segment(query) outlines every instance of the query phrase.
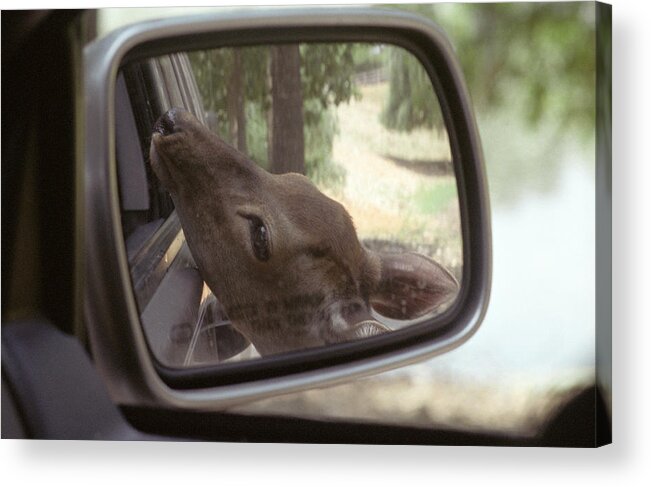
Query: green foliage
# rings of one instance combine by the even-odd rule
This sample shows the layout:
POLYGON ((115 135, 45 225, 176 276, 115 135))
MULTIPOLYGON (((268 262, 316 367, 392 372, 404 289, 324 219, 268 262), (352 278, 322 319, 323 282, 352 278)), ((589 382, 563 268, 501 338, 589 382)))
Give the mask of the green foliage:
POLYGON ((227 80, 231 73, 232 63, 232 50, 211 50, 209 51, 197 51, 188 53, 193 71, 202 99, 205 111, 214 113, 215 118, 214 122, 217 133, 228 141, 228 121, 226 109, 227 88, 228 84, 227 80))
POLYGON ((584 130, 592 129, 594 120, 595 48, 595 3, 586 2, 523 3, 404 5, 395 6, 423 15, 435 21, 445 30, 451 40, 461 64, 475 107, 482 112, 509 105, 516 105, 530 123, 535 124, 546 118, 554 119, 565 131, 569 123, 584 130))
MULTIPOLYGON (((215 118, 215 130, 224 139, 233 144, 228 130, 229 122, 229 115, 227 109, 227 102, 229 95, 229 82, 233 73, 235 50, 230 48, 202 51, 195 51, 188 54, 195 77, 203 102, 205 111, 211 113, 215 118)), ((251 47, 238 49, 241 61, 241 69, 244 85, 244 102, 251 102, 267 110, 270 104, 266 81, 266 69, 268 57, 268 48, 251 47)), ((249 119, 254 125, 257 121, 249 119)), ((247 133, 247 142, 249 137, 247 133)))
POLYGON ((332 187, 340 187, 346 177, 343 169, 332 162, 332 144, 337 131, 337 123, 336 114, 333 108, 341 103, 346 102, 357 95, 353 79, 355 71, 354 52, 360 50, 348 42, 338 44, 301 44, 301 74, 304 104, 304 132, 306 152, 305 157, 306 172, 309 177, 320 184, 332 187))
MULTIPOLYGON (((217 113, 225 113, 226 100, 228 96, 228 89, 229 79, 232 73, 234 64, 234 49, 229 48, 201 51, 195 51, 188 54, 197 83, 203 99, 205 109, 217 113)), ((242 70, 244 74, 245 96, 247 100, 263 104, 268 103, 268 94, 266 88, 266 68, 268 56, 268 49, 261 47, 238 48, 242 63, 242 70)))
POLYGON ((410 132, 416 127, 435 128, 443 128, 443 120, 439 105, 432 87, 431 82, 426 72, 418 60, 411 54, 403 49, 393 48, 387 49, 389 53, 390 67, 390 88, 387 103, 381 117, 382 122, 388 129, 410 132))
POLYGON ((449 206, 451 202, 455 201, 457 197, 457 191, 454 177, 450 177, 439 181, 435 184, 421 185, 414 194, 413 201, 420 212, 427 214, 438 214, 444 209, 449 206))
POLYGON ((334 138, 338 131, 338 125, 335 111, 332 106, 324 110, 321 107, 321 102, 315 99, 311 99, 304 103, 304 115, 306 120, 310 119, 312 123, 306 123, 304 127, 305 146, 306 148, 305 161, 307 176, 318 184, 334 188, 341 187, 345 180, 345 172, 343 168, 335 164, 332 160, 332 147, 334 138))
POLYGON ((355 94, 355 89, 353 79, 354 70, 353 45, 349 43, 336 43, 332 44, 304 44, 300 45, 301 61, 301 76, 304 101, 318 100, 322 108, 326 109, 332 105, 336 106, 351 99, 355 94))
MULTIPOLYGON (((353 78, 356 71, 355 56, 364 56, 368 48, 348 43, 334 44, 304 44, 300 46, 302 95, 304 107, 304 135, 306 143, 306 170, 308 176, 324 184, 337 186, 345 179, 343 169, 334 166, 331 160, 333 140, 337 129, 336 113, 331 108, 349 100, 357 95, 353 78)), ((248 155, 261 166, 268 168, 268 117, 271 106, 270 83, 268 77, 269 49, 265 47, 237 48, 240 56, 246 118, 246 139, 248 155)), ((234 143, 229 132, 229 115, 228 111, 229 83, 233 74, 235 50, 229 47, 207 51, 198 51, 188 54, 204 104, 204 109, 212 115, 213 128, 224 140, 234 143)), ((370 60, 374 56, 365 56, 370 60)))
POLYGON ((255 162, 262 167, 269 170, 266 112, 263 108, 261 103, 252 102, 248 101, 246 105, 247 128, 246 135, 248 156, 255 162))
POLYGON ((382 44, 351 44, 352 56, 353 60, 354 70, 357 73, 368 71, 379 68, 385 65, 387 61, 387 53, 386 46, 382 44))

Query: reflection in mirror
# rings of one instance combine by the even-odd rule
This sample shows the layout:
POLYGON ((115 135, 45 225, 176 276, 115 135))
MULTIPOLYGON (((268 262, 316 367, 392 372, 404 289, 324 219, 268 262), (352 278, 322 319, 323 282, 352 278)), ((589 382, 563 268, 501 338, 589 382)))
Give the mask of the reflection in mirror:
POLYGON ((159 362, 170 367, 190 367, 252 358, 364 338, 428 320, 447 309, 457 296, 463 263, 457 191, 448 138, 437 99, 425 70, 409 51, 387 45, 338 43, 229 48, 172 54, 124 66, 116 87, 116 147, 123 227, 136 300, 150 349, 159 362))

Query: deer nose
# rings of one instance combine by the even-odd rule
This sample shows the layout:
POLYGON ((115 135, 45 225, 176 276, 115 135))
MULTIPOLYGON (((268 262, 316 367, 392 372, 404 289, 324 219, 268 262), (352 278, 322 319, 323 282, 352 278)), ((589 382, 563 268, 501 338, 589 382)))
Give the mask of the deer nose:
POLYGON ((159 133, 164 136, 169 135, 174 133, 180 113, 184 110, 177 108, 172 108, 165 113, 159 117, 154 126, 154 131, 159 133))

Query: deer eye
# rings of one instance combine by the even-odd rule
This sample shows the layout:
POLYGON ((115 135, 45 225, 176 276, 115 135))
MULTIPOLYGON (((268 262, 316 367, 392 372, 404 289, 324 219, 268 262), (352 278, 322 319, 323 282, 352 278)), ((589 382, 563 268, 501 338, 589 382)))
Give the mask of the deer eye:
POLYGON ((256 217, 249 217, 252 249, 257 259, 261 261, 267 261, 270 257, 270 249, 269 234, 268 230, 262 221, 256 217))

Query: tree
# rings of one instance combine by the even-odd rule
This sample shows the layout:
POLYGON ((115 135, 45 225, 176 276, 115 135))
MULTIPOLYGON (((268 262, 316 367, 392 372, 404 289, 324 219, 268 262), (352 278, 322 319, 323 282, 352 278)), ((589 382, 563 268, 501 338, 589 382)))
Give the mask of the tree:
POLYGON ((332 43, 216 49, 209 51, 198 51, 189 54, 195 76, 207 111, 214 120, 213 129, 223 138, 246 153, 259 164, 274 172, 292 171, 305 173, 316 179, 337 179, 340 175, 329 166, 336 126, 336 115, 330 108, 348 100, 356 94, 353 78, 355 71, 354 53, 363 53, 365 48, 347 43, 332 43))
POLYGON ((439 104, 437 100, 429 78, 425 70, 418 60, 409 52, 399 48, 391 48, 389 50, 390 70, 390 83, 388 99, 381 117, 382 122, 387 128, 402 131, 410 131, 417 127, 437 128, 442 129, 444 124, 439 104))
POLYGON ((247 130, 247 103, 256 103, 266 107, 268 103, 263 85, 265 78, 258 73, 258 67, 266 62, 267 56, 266 49, 255 47, 251 48, 227 48, 192 52, 188 54, 195 77, 211 127, 223 138, 243 152, 247 153, 249 146, 247 130))
POLYGON ((479 110, 491 109, 516 102, 522 106, 529 121, 536 124, 544 116, 551 116, 561 128, 570 123, 592 129, 595 109, 592 92, 583 88, 594 83, 595 61, 594 46, 585 39, 594 38, 594 4, 578 2, 561 3, 520 3, 405 5, 398 7, 420 14, 437 22, 448 34, 459 58, 474 105, 479 110))
POLYGON ((271 112, 271 125, 268 129, 270 133, 270 170, 274 173, 296 172, 305 174, 305 159, 303 109, 303 98, 301 80, 301 60, 298 43, 289 45, 279 45, 271 47, 271 112))

